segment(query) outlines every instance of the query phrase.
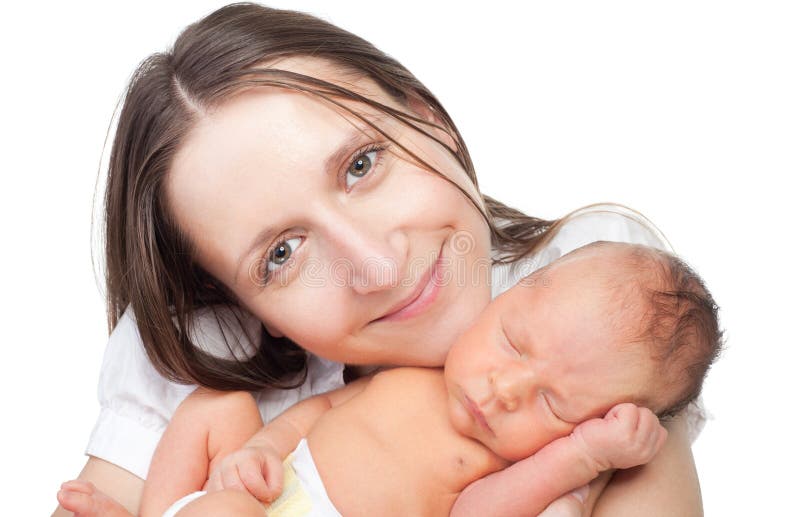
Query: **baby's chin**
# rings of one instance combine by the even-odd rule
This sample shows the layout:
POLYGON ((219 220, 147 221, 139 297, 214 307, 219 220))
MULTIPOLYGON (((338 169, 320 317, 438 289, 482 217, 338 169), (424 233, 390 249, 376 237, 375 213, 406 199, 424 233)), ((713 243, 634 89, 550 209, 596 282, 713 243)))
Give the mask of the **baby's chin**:
POLYGON ((490 444, 485 442, 482 442, 485 446, 501 459, 510 463, 514 463, 530 456, 534 453, 528 452, 523 453, 516 449, 513 445, 509 446, 509 444, 499 443, 490 444))
POLYGON ((554 440, 558 439, 558 436, 554 436, 546 441, 539 440, 526 442, 520 441, 520 435, 511 434, 506 436, 501 433, 490 438, 482 437, 475 437, 475 439, 484 445, 484 446, 501 459, 510 463, 514 463, 531 456, 554 440))

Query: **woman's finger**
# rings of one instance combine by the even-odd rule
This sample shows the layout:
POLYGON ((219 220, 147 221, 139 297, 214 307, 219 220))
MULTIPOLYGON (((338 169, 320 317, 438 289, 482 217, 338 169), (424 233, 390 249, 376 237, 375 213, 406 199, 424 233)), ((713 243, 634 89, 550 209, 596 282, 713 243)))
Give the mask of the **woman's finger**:
POLYGON ((584 503, 589 491, 588 485, 586 485, 553 501, 543 512, 539 514, 539 517, 581 517, 583 513, 584 503))

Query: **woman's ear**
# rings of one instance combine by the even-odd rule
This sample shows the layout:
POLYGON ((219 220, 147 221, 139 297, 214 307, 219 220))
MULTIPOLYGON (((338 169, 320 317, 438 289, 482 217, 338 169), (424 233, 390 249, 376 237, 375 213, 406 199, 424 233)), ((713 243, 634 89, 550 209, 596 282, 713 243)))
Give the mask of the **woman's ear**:
MULTIPOLYGON (((441 127, 446 127, 442 120, 434 114, 433 110, 423 100, 413 97, 409 97, 407 102, 413 113, 418 117, 431 123, 441 127)), ((442 142, 455 152, 457 148, 455 140, 448 131, 423 124, 422 129, 431 134, 442 142)))
POLYGON ((267 332, 271 337, 278 338, 284 337, 284 335, 280 332, 266 325, 264 325, 264 327, 267 332))

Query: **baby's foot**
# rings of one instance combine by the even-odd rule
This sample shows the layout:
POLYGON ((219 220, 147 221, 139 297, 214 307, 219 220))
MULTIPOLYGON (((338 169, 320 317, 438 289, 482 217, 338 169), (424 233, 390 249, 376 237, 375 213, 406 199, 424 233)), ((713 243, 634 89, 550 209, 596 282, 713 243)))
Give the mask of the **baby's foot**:
POLYGON ((114 517, 133 517, 124 507, 103 493, 96 489, 92 483, 78 480, 74 480, 63 483, 57 495, 57 499, 63 508, 74 513, 78 517, 94 517, 107 516, 114 517))

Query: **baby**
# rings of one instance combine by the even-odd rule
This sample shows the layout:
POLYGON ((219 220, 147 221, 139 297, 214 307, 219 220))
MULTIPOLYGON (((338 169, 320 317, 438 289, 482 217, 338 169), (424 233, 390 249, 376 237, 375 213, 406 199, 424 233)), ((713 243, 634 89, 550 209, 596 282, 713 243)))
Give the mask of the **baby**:
MULTIPOLYGON (((393 368, 297 404, 263 428, 253 398, 244 393, 219 394, 198 390, 181 405, 157 449, 143 495, 141 515, 158 515, 177 498, 204 486, 242 488, 188 496, 174 505, 181 515, 241 514, 265 515, 261 501, 271 501, 266 515, 489 515, 493 512, 536 514, 560 496, 591 481, 603 470, 636 466, 652 459, 667 435, 656 418, 675 414, 698 396, 706 372, 719 351, 721 342, 714 301, 700 279, 682 262, 672 255, 638 245, 601 242, 582 247, 528 276, 492 302, 450 349, 444 369, 393 368), (245 447, 231 454, 253 432, 245 447)), ((80 515, 127 513, 86 483, 66 483, 59 496, 62 505, 80 515)))

